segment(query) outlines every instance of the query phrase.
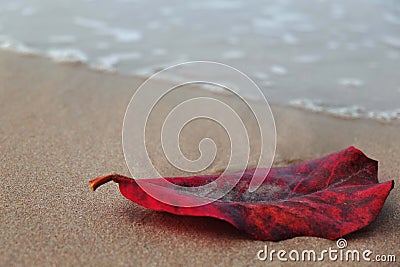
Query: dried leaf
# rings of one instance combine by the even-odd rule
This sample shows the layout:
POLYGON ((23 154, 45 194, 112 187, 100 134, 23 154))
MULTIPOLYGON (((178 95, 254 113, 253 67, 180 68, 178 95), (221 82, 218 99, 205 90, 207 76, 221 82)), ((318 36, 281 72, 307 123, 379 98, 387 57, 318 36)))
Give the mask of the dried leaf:
MULTIPOLYGON (((353 147, 343 150, 318 159, 288 167, 272 168, 269 173, 267 169, 258 169, 257 174, 267 176, 260 188, 253 192, 247 190, 256 169, 246 170, 234 188, 223 197, 211 203, 195 207, 187 207, 194 199, 203 197, 169 187, 159 179, 142 179, 162 194, 166 194, 176 205, 166 204, 150 196, 137 184, 136 180, 117 174, 113 174, 96 178, 89 182, 93 190, 102 184, 111 181, 118 183, 122 194, 127 198, 138 204, 151 209, 181 215, 212 217, 226 221, 255 239, 277 241, 300 236, 312 236, 325 238, 333 240, 365 227, 375 220, 394 185, 394 181, 379 183, 377 177, 378 166, 376 161, 367 157, 359 150, 353 147)), ((215 181, 220 175, 200 176, 166 178, 172 183, 187 187, 194 187, 215 181)), ((236 173, 224 176, 227 179, 238 180, 236 173)))

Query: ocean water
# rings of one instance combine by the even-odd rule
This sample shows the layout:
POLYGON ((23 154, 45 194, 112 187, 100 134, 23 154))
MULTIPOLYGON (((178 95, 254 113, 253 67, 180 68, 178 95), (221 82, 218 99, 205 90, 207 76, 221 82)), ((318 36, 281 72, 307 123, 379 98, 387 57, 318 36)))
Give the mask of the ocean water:
MULTIPOLYGON (((24 53, 34 53, 49 57, 57 61, 78 61, 97 69, 128 74, 149 75, 165 67, 190 60, 209 60, 228 64, 244 72, 256 82, 270 102, 284 104, 343 117, 366 117, 387 121, 400 121, 400 0, 297 0, 255 1, 235 0, 171 1, 119 0, 115 1, 67 0, 1 0, 0 5, 0 47, 24 53)), ((243 88, 242 95, 250 98, 254 97, 243 88)))

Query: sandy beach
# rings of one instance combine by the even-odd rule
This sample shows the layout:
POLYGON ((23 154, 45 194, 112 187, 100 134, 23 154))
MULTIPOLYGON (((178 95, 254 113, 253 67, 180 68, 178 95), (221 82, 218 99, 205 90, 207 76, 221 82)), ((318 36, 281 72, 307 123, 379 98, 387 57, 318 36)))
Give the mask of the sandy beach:
MULTIPOLYGON (((142 77, 126 76, 91 70, 80 64, 57 64, 45 58, 0 51, 0 121, 1 205, 0 266, 224 266, 263 266, 283 263, 279 262, 260 262, 255 255, 266 245, 272 250, 311 249, 319 250, 336 247, 336 242, 318 238, 300 237, 279 242, 267 242, 254 240, 243 234, 227 223, 208 218, 181 217, 145 209, 123 198, 115 184, 110 183, 92 193, 87 182, 97 176, 114 172, 129 175, 124 159, 121 143, 121 130, 125 109, 135 89, 144 81, 142 77)), ((379 181, 395 180, 395 185, 376 221, 368 227, 345 237, 350 249, 369 249, 375 254, 394 254, 400 262, 400 190, 400 127, 398 123, 389 124, 367 119, 356 119, 348 120, 277 105, 272 105, 276 123, 278 140, 275 166, 283 166, 316 158, 353 145, 362 150, 366 155, 379 161, 379 181)), ((221 155, 228 149, 222 129, 212 132, 209 124, 198 124, 197 135, 184 135, 181 141, 189 155, 196 156, 197 151, 191 151, 192 143, 208 131, 216 140, 221 155)), ((162 172, 166 175, 181 175, 162 159, 155 141, 151 158, 160 163, 162 172)), ((224 168, 225 158, 220 155, 207 172, 224 168)), ((253 140, 252 149, 257 150, 257 140, 253 140)), ((253 152, 250 164, 255 160, 257 152, 253 152)), ((340 262, 324 262, 324 264, 340 265, 340 262)), ((160 81, 160 86, 166 85, 160 81)))

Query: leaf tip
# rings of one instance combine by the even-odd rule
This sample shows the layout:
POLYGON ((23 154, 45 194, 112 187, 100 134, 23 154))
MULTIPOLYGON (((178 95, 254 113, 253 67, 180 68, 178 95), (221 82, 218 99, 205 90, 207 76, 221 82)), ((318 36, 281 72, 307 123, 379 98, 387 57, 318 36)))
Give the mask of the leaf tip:
POLYGON ((350 146, 346 149, 344 150, 346 150, 354 152, 359 154, 363 154, 364 156, 364 153, 359 149, 354 146, 350 146))

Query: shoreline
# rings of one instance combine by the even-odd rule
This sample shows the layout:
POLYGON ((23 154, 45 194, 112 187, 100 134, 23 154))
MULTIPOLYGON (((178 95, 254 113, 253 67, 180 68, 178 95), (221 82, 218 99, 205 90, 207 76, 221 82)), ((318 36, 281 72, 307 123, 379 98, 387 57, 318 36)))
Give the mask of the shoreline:
MULTIPOLYGON (((336 248, 336 242, 317 238, 303 237, 276 242, 271 242, 252 240, 225 223, 213 219, 181 217, 145 209, 123 198, 115 186, 104 186, 93 194, 88 185, 88 180, 98 176, 114 172, 129 175, 124 159, 121 146, 121 130, 124 111, 136 87, 144 81, 140 78, 90 70, 83 65, 57 64, 45 58, 0 51, 0 148, 2 152, 0 159, 1 168, 0 199, 2 205, 0 265, 88 265, 92 266, 157 264, 162 265, 266 265, 256 259, 256 253, 266 245, 275 250, 336 248)), ((400 232, 400 193, 398 189, 400 182, 400 133, 398 125, 378 122, 370 119, 340 119, 327 115, 271 104, 278 134, 275 166, 289 165, 319 157, 352 145, 360 149, 368 156, 379 161, 379 182, 395 179, 395 185, 376 221, 366 228, 346 236, 349 249, 370 249, 376 254, 394 254, 400 258, 399 236, 400 232)), ((206 172, 214 171, 224 166, 229 147, 222 129, 215 129, 210 124, 199 122, 194 129, 182 137, 183 151, 190 157, 198 157, 196 141, 207 136, 215 138, 219 156, 206 172)), ((156 142, 149 147, 151 158, 158 164, 164 175, 176 175, 181 174, 162 159, 156 142)), ((260 141, 254 138, 251 148, 256 151, 260 141)), ((168 100, 171 105, 180 99, 174 94, 168 100)), ((257 153, 252 151, 249 163, 255 163, 257 153)), ((153 135, 157 135, 157 126, 149 125, 153 135)), ((166 81, 160 81, 159 86, 166 86, 166 81)), ((155 123, 163 118, 155 115, 155 123)), ((281 263, 276 261, 267 263, 272 265, 281 263)), ((188 91, 186 97, 196 91, 188 91)), ((353 267, 360 263, 350 262, 353 267)), ((323 262, 334 265, 341 263, 323 262)))
MULTIPOLYGON (((302 99, 289 99, 287 103, 279 103, 267 101, 271 104, 270 105, 290 107, 311 112, 318 113, 343 119, 370 119, 384 123, 400 125, 400 109, 392 110, 367 110, 361 106, 330 106, 318 100, 306 98, 302 99)), ((13 53, 25 56, 29 56, 43 58, 51 61, 56 64, 66 65, 81 66, 93 71, 107 74, 108 75, 116 75, 122 77, 135 77, 144 81, 157 72, 157 68, 152 72, 149 67, 147 70, 140 71, 143 73, 121 73, 113 69, 102 68, 90 65, 87 61, 80 58, 57 58, 48 54, 43 54, 20 43, 12 43, 8 46, 0 49, 4 52, 13 53)), ((211 90, 205 86, 200 88, 204 90, 209 90, 216 94, 226 94, 220 92, 211 90)), ((244 97, 249 101, 253 101, 258 102, 258 99, 244 97)), ((169 77, 170 81, 174 81, 177 77, 169 77)), ((165 82, 169 82, 166 79, 165 82)))

